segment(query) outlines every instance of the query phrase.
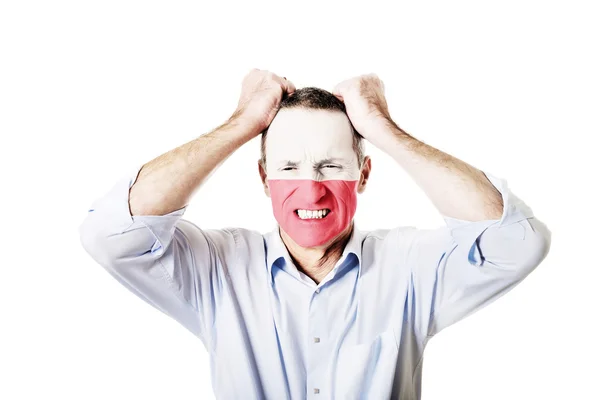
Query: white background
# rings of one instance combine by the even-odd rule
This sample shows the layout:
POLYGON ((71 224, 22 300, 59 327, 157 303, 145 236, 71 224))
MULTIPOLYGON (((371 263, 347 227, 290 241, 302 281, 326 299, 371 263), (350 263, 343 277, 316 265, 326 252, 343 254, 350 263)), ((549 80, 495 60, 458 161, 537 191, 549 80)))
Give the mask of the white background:
MULTIPOLYGON (((426 348, 422 399, 599 399, 598 220, 599 47, 598 15, 592 1, 414 2, 301 2, 83 1, 4 1, 0 7, 0 160, 2 174, 0 312, 0 399, 213 399, 207 354, 197 338, 117 284, 81 247, 77 231, 92 202, 131 169, 222 124, 235 109, 243 76, 252 68, 268 69, 293 81, 297 87, 315 86, 330 90, 340 81, 361 74, 376 72, 385 83, 391 114, 400 126, 418 138, 485 171, 506 179, 513 190, 553 232, 549 256, 523 283, 495 303, 440 333, 426 348)), ((265 231, 274 226, 270 203, 262 191, 256 167, 260 142, 257 138, 236 152, 211 178, 194 199, 184 217, 206 228, 238 226, 265 231)), ((413 225, 426 228, 444 223, 430 201, 391 158, 369 145, 374 171, 366 192, 360 196, 356 222, 363 229, 413 225)))

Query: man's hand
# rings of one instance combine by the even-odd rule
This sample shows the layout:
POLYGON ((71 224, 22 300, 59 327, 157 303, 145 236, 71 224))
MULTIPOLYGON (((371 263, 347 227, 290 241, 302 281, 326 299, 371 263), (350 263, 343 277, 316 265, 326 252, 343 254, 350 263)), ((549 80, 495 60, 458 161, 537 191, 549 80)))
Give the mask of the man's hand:
POLYGON ((143 165, 130 191, 129 203, 131 215, 163 215, 180 209, 188 204, 193 194, 215 170, 220 165, 237 149, 267 128, 276 114, 284 93, 292 93, 296 90, 292 83, 270 72, 253 69, 247 74, 242 83, 242 91, 236 112, 226 122, 212 131, 161 155, 143 165))
POLYGON ((242 83, 242 89, 239 101, 234 116, 256 127, 253 131, 258 134, 268 127, 277 113, 283 96, 292 94, 296 89, 292 82, 273 73, 265 70, 261 70, 254 68, 245 77, 242 83))
POLYGON ((503 213, 503 200, 502 196, 482 171, 413 137, 396 125, 390 116, 384 94, 384 84, 374 73, 360 76, 338 83, 332 93, 345 103, 346 112, 353 126, 364 138, 397 161, 431 200, 440 213, 444 216, 462 220, 473 221, 500 219, 503 213))
POLYGON ((346 113, 355 129, 366 139, 373 143, 378 142, 376 135, 383 131, 377 128, 383 125, 382 123, 391 122, 391 119, 384 93, 384 85, 377 75, 373 74, 362 75, 343 81, 335 86, 332 92, 339 99, 344 102, 346 109, 346 113))

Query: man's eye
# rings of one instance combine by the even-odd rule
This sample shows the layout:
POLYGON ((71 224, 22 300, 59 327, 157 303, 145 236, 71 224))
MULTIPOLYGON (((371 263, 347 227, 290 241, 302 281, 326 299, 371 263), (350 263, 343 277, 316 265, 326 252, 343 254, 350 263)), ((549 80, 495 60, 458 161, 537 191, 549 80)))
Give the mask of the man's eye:
POLYGON ((296 168, 294 167, 285 167, 281 169, 284 171, 288 171, 296 168))
POLYGON ((326 165, 323 167, 328 168, 339 168, 339 166, 335 165, 326 165))

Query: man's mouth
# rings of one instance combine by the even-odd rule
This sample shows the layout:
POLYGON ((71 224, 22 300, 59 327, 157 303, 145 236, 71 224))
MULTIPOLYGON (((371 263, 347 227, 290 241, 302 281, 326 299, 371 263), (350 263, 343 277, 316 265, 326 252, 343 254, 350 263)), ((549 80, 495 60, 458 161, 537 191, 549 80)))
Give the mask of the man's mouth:
POLYGON ((295 210, 296 215, 301 219, 305 220, 306 219, 321 219, 326 217, 331 211, 330 209, 311 210, 297 209, 299 210, 295 210))

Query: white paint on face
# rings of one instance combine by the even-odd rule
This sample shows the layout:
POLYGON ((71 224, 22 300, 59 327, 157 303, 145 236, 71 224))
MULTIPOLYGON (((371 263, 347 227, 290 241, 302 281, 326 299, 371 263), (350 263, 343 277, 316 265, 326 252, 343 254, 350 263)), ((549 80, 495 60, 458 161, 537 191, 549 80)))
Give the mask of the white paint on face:
POLYGON ((353 148, 353 133, 351 124, 346 114, 340 111, 295 109, 281 109, 270 125, 266 140, 266 153, 267 179, 309 179, 321 181, 326 180, 357 180, 361 177, 356 153, 353 148))

